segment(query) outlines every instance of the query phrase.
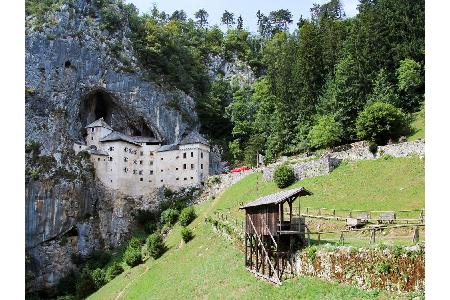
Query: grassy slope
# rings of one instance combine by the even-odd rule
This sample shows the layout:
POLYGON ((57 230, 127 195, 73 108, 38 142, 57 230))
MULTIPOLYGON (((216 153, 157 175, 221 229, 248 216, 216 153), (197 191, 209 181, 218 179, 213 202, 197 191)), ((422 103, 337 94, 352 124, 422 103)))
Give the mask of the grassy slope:
MULTIPOLYGON (((287 280, 280 288, 256 279, 243 268, 243 254, 232 242, 213 232, 212 227, 204 222, 204 218, 217 209, 230 209, 232 213, 241 218, 243 213, 236 209, 240 202, 247 202, 261 196, 278 190, 273 183, 262 183, 261 174, 252 174, 225 191, 220 198, 197 206, 198 218, 189 226, 194 229, 195 237, 189 244, 181 245, 180 226, 175 226, 167 241, 170 250, 156 261, 151 260, 122 274, 91 296, 91 299, 130 299, 213 298, 257 298, 350 299, 389 298, 374 292, 368 292, 349 286, 344 286, 314 278, 298 278, 287 280), (258 192, 255 190, 258 181, 258 192)), ((418 158, 398 158, 400 159, 353 162, 340 166, 331 175, 304 180, 293 185, 304 186, 314 192, 314 196, 302 199, 302 205, 321 207, 330 207, 384 209, 397 209, 422 208, 424 204, 424 162, 418 158)))
POLYGON ((420 111, 415 113, 413 117, 413 121, 411 124, 411 126, 413 130, 412 134, 407 137, 408 141, 413 141, 419 139, 425 139, 425 111, 423 107, 420 111))

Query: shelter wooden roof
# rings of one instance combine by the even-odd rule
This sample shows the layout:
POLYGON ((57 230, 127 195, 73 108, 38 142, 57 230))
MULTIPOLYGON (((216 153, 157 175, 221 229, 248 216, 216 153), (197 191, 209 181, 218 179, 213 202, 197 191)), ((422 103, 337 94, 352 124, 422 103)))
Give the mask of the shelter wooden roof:
POLYGON ((245 209, 251 207, 274 204, 276 205, 286 201, 291 198, 296 198, 294 197, 301 196, 312 195, 312 193, 304 188, 305 187, 301 187, 297 188, 283 191, 265 196, 259 198, 247 204, 240 207, 240 209, 245 209))

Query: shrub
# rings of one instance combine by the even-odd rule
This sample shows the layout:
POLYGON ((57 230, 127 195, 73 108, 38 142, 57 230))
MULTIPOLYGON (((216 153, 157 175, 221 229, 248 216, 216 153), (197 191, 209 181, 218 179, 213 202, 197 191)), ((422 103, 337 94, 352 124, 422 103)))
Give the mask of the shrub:
POLYGON ((149 235, 146 242, 149 255, 155 259, 159 258, 166 250, 166 247, 164 243, 162 235, 157 233, 152 233, 154 234, 149 235))
POLYGON ((96 287, 91 275, 91 270, 90 272, 89 268, 85 267, 86 268, 83 268, 78 279, 76 283, 76 290, 77 298, 81 298, 83 299, 85 298, 96 290, 96 287))
POLYGON ((307 255, 308 259, 312 262, 316 258, 316 254, 318 249, 316 246, 312 246, 307 248, 307 255))
POLYGON ((333 115, 325 115, 319 117, 316 124, 311 129, 308 134, 309 145, 313 148, 323 148, 333 146, 337 144, 341 139, 343 132, 342 125, 336 121, 333 115))
POLYGON ((59 295, 64 295, 75 294, 76 290, 76 288, 77 276, 74 271, 70 271, 67 275, 60 279, 56 287, 57 293, 59 295))
POLYGON ((193 207, 185 207, 181 212, 179 219, 182 226, 186 226, 190 224, 196 217, 196 215, 195 211, 193 207))
POLYGON ((98 268, 102 268, 108 264, 111 258, 111 254, 107 253, 108 252, 97 250, 99 251, 94 251, 89 259, 87 266, 92 270, 94 270, 98 268))
POLYGON ((105 278, 107 282, 111 281, 113 279, 124 271, 123 267, 122 266, 119 262, 114 262, 106 269, 106 273, 105 278))
POLYGON ((378 145, 374 142, 373 141, 369 142, 369 151, 373 154, 375 155, 378 149, 378 145))
POLYGON ((380 262, 375 265, 376 270, 378 275, 387 274, 390 272, 391 268, 390 264, 386 261, 382 262, 380 262))
POLYGON ((163 213, 161 215, 161 223, 163 224, 167 224, 171 225, 175 224, 178 219, 179 215, 179 211, 175 209, 170 208, 163 211, 163 213))
POLYGON ((142 258, 141 249, 129 248, 127 248, 123 256, 123 259, 125 263, 131 267, 137 266, 142 260, 142 258))
POLYGON ((101 269, 102 268, 98 268, 94 270, 91 273, 92 280, 97 290, 107 283, 106 278, 106 274, 105 270, 101 269))
POLYGON ((126 249, 123 256, 123 261, 128 265, 132 267, 136 266, 137 265, 142 261, 142 257, 141 250, 142 245, 140 240, 134 237, 129 241, 126 249))
POLYGON ((183 227, 181 231, 181 235, 184 242, 186 243, 193 239, 194 236, 192 230, 186 227, 183 227))
POLYGON ((144 230, 147 234, 151 234, 155 232, 157 229, 157 225, 154 223, 149 223, 145 225, 144 230))
POLYGON ((295 180, 295 176, 293 168, 286 163, 284 163, 274 169, 274 180, 276 184, 279 188, 284 188, 292 184, 295 180))
POLYGON ((103 7, 100 11, 101 19, 103 27, 112 32, 116 31, 120 27, 122 19, 122 17, 119 11, 112 5, 110 5, 103 7))
POLYGON ((360 113, 356 121, 356 127, 358 138, 367 139, 378 143, 379 144, 385 144, 391 138, 395 139, 402 135, 408 128, 407 116, 402 111, 391 104, 379 102, 375 102, 360 113))

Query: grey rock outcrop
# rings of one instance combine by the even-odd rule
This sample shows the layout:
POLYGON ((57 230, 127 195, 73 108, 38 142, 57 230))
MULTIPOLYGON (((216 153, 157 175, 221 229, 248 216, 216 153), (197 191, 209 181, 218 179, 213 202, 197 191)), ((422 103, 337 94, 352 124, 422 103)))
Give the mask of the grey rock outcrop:
POLYGON ((134 224, 134 215, 138 209, 151 210, 157 209, 162 198, 161 190, 136 198, 106 189, 96 179, 88 163, 81 161, 72 150, 73 142, 84 140, 85 125, 102 116, 116 130, 135 135, 154 136, 166 143, 178 142, 185 133, 198 131, 199 127, 194 100, 183 92, 158 86, 147 78, 145 71, 141 69, 129 38, 130 29, 124 22, 119 30, 113 33, 102 28, 98 10, 88 0, 76 0, 69 4, 65 4, 58 10, 45 15, 45 23, 33 16, 26 19, 25 110, 26 145, 36 148, 26 155, 26 249, 32 263, 27 269, 27 290, 31 291, 54 286, 63 275, 76 266, 70 261, 73 255, 87 256, 97 249, 111 249, 120 245, 128 236, 134 224), (68 239, 69 243, 62 242, 68 239))

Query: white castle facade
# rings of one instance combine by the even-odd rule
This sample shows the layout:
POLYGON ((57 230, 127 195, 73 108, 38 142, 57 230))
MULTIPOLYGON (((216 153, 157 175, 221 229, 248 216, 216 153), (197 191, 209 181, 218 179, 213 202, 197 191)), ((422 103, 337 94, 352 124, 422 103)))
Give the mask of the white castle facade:
POLYGON ((96 171, 96 177, 106 186, 130 195, 143 195, 150 192, 156 188, 164 186, 175 189, 203 184, 209 174, 209 159, 210 147, 207 141, 198 134, 191 133, 176 143, 162 146, 160 141, 153 137, 131 136, 115 131, 101 118, 86 126, 87 131, 86 144, 74 143, 74 150, 77 155, 81 151, 87 151, 96 171))

